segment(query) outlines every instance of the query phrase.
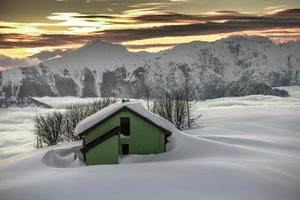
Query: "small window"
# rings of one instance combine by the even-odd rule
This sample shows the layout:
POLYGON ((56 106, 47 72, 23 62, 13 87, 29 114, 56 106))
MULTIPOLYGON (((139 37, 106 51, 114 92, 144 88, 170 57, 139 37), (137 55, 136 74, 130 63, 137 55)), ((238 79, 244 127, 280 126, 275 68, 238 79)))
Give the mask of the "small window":
POLYGON ((122 144, 122 155, 128 155, 129 153, 129 144, 122 144))
POLYGON ((126 136, 129 136, 130 134, 130 121, 129 117, 122 117, 120 118, 120 122, 121 134, 122 134, 126 136))

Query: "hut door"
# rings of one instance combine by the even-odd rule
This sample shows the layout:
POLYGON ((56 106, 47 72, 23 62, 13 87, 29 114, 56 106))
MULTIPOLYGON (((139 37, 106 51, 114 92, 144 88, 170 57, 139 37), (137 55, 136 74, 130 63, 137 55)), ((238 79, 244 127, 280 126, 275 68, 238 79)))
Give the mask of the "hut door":
POLYGON ((122 134, 126 136, 130 136, 130 121, 129 117, 122 117, 120 118, 120 122, 121 134, 122 134))

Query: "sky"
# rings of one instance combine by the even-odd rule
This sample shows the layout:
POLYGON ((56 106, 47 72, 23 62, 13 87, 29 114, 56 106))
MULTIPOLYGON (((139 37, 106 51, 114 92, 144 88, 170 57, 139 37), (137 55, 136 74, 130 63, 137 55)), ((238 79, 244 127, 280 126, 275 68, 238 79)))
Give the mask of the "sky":
POLYGON ((124 45, 131 51, 157 51, 172 47, 178 44, 197 40, 208 41, 213 41, 227 36, 241 34, 266 36, 276 42, 283 42, 300 39, 300 0, 253 0, 249 1, 237 0, 0 0, 0 55, 6 59, 26 57, 47 50, 58 50, 78 47, 91 40, 96 38, 113 43, 120 43, 124 45))

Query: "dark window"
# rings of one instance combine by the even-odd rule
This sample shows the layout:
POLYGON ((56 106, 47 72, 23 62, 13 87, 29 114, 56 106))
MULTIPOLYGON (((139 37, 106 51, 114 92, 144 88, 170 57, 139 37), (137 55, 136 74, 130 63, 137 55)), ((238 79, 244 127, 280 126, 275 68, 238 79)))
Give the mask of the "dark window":
POLYGON ((121 134, 126 135, 124 136, 129 136, 130 134, 130 122, 129 117, 121 117, 120 120, 121 134))
POLYGON ((128 155, 129 153, 129 144, 122 144, 122 155, 128 155))

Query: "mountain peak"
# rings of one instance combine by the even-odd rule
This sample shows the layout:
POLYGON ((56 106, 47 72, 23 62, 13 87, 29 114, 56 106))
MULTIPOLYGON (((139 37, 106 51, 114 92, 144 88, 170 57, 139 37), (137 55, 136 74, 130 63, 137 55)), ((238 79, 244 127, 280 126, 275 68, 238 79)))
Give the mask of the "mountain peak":
POLYGON ((81 47, 99 46, 103 46, 106 45, 104 46, 110 45, 114 45, 110 43, 99 39, 97 38, 95 39, 94 39, 90 41, 81 47))
POLYGON ((93 39, 89 42, 87 43, 96 44, 112 44, 108 42, 100 39, 98 38, 94 38, 96 39, 93 39))
POLYGON ((85 51, 89 50, 96 51, 106 50, 104 51, 115 50, 121 50, 119 49, 125 50, 127 51, 126 47, 120 44, 116 44, 110 43, 106 41, 101 40, 97 38, 95 38, 84 45, 78 49, 76 50, 79 51, 85 51))

